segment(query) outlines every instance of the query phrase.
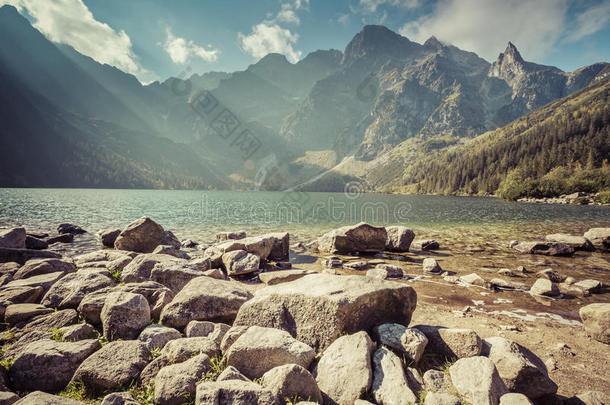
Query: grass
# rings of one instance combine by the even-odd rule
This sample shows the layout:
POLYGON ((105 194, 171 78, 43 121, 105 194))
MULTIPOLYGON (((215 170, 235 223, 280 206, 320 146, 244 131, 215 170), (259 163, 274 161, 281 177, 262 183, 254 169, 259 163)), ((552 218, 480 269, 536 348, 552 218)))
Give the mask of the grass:
POLYGON ((444 363, 438 368, 439 370, 440 371, 448 375, 450 367, 458 360, 454 358, 445 358, 444 363))
POLYGON ((59 342, 63 342, 64 336, 64 331, 63 331, 59 329, 54 329, 52 332, 52 334, 51 339, 56 341, 59 342))
POLYGON ((131 384, 128 390, 133 396, 138 403, 144 405, 155 405, 154 394, 154 381, 144 386, 140 386, 134 383, 131 384))
POLYGON ((9 358, 3 358, 1 362, 0 360, 0 366, 6 370, 8 372, 9 372, 15 360, 11 357, 7 357, 9 358))
POLYGON ((161 353, 162 349, 159 347, 155 347, 150 350, 151 360, 153 360, 161 355, 161 353))
POLYGON ((86 403, 90 403, 93 404, 101 402, 103 396, 97 397, 89 390, 87 388, 83 382, 79 380, 70 382, 58 395, 62 397, 86 403))
POLYGON ((423 390, 418 393, 419 400, 418 401, 418 405, 424 405, 426 396, 427 396, 428 392, 427 390, 423 390))
POLYGON ((109 271, 110 274, 116 283, 121 284, 122 282, 121 274, 121 270, 119 269, 117 269, 113 271, 109 271))
POLYGON ((222 355, 218 354, 212 358, 210 364, 210 370, 203 377, 201 381, 204 382, 216 381, 219 375, 226 369, 228 365, 226 359, 222 357, 222 355))

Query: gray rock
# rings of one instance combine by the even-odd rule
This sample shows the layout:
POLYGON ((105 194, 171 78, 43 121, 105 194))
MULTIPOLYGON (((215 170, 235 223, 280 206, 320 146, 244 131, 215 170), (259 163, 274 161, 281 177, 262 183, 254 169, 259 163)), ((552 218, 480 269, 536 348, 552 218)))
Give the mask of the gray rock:
POLYGON ((116 284, 109 274, 107 270, 97 269, 82 269, 77 272, 68 274, 56 282, 48 291, 44 296, 41 302, 45 306, 62 309, 71 308, 77 308, 84 297, 88 294, 106 287, 110 287, 116 284))
POLYGON ((25 287, 41 287, 45 294, 51 287, 55 283, 64 276, 65 273, 61 272, 54 272, 56 273, 43 274, 31 277, 24 279, 13 280, 7 284, 2 288, 25 287))
POLYGON ((357 252, 380 251, 385 249, 387 237, 387 233, 385 228, 375 227, 365 223, 361 223, 351 226, 347 226, 330 231, 316 240, 314 246, 318 251, 332 254, 339 253, 352 253, 357 252))
POLYGON ((25 244, 25 248, 30 249, 38 250, 42 250, 47 249, 49 245, 47 241, 28 235, 26 235, 25 244))
POLYGON ((576 236, 565 234, 556 233, 558 234, 550 234, 545 236, 545 240, 551 242, 555 242, 565 244, 572 247, 576 250, 585 251, 591 251, 595 249, 592 243, 587 238, 580 236, 576 236))
POLYGON ((479 356, 482 351, 482 341, 476 332, 470 329, 459 329, 445 328, 436 326, 420 325, 413 327, 424 333, 428 340, 428 344, 426 347, 426 352, 434 353, 449 358, 462 358, 475 356, 479 356))
POLYGON ((448 374, 438 370, 431 369, 425 372, 423 376, 423 380, 425 389, 429 392, 442 392, 451 393, 453 386, 451 380, 448 374))
POLYGON ((279 261, 283 260, 287 260, 289 257, 290 235, 286 232, 281 233, 275 233, 267 235, 274 239, 271 251, 268 256, 267 260, 279 261))
POLYGON ((235 341, 226 352, 227 364, 235 367, 250 379, 259 378, 265 373, 275 367, 287 364, 297 364, 307 369, 315 356, 315 351, 309 346, 295 339, 284 331, 277 329, 252 326, 235 341))
POLYGON ((462 283, 464 283, 468 285, 473 285, 481 287, 488 288, 490 283, 489 283, 483 278, 477 274, 475 273, 471 273, 471 274, 460 276, 459 279, 462 283))
POLYGON ((67 326, 58 329, 61 335, 64 342, 74 342, 83 340, 96 338, 98 334, 96 330, 90 324, 84 323, 81 323, 73 325, 67 326))
POLYGON ((237 231, 235 232, 223 232, 216 234, 216 240, 220 242, 222 241, 233 240, 238 240, 243 239, 247 236, 245 231, 237 231))
POLYGON ((149 362, 150 353, 145 343, 137 341, 116 341, 107 344, 83 361, 74 374, 71 381, 77 381, 81 380, 88 388, 95 392, 102 392, 116 389, 129 384, 138 377, 140 373, 149 362))
POLYGON ((26 248, 26 232, 24 228, 14 228, 6 230, 0 230, 0 247, 5 248, 22 249, 26 248))
POLYGON ((388 276, 388 278, 399 278, 403 277, 403 269, 399 266, 383 263, 385 264, 378 264, 376 265, 376 269, 381 269, 385 270, 388 276))
POLYGON ((188 398, 194 398, 197 384, 202 378, 211 368, 211 362, 209 357, 204 354, 199 354, 181 363, 170 365, 163 368, 159 371, 154 381, 154 394, 155 402, 161 405, 183 405, 188 398))
POLYGON ((290 401, 295 398, 304 398, 312 400, 315 403, 323 403, 322 395, 313 376, 306 369, 299 365, 295 364, 289 364, 276 367, 266 372, 262 377, 261 385, 270 390, 280 402, 285 402, 290 401))
POLYGON ((35 316, 47 314, 53 312, 53 309, 45 307, 44 305, 29 303, 25 303, 21 304, 12 304, 7 306, 4 317, 4 321, 10 325, 14 325, 18 323, 27 321, 35 316))
POLYGON ((119 235, 122 231, 119 229, 107 229, 100 232, 101 241, 103 245, 103 246, 113 248, 116 240, 119 235))
POLYGON ((399 283, 378 280, 357 276, 337 276, 322 274, 312 274, 295 281, 266 287, 257 291, 254 298, 244 304, 240 309, 234 325, 254 325, 284 329, 301 341, 317 349, 327 347, 341 335, 369 329, 379 324, 390 322, 399 322, 408 324, 416 304, 416 293, 410 286, 399 283))
POLYGON ((138 403, 130 392, 118 392, 116 393, 112 393, 105 396, 100 405, 140 405, 138 403))
POLYGON ((161 314, 161 321, 164 325, 177 328, 183 328, 192 320, 225 321, 231 321, 236 315, 239 309, 252 295, 249 291, 235 283, 227 281, 218 280, 205 276, 192 279, 174 298, 163 310, 161 314))
POLYGON ((383 347, 374 352, 373 361, 374 375, 371 390, 376 402, 381 405, 387 405, 401 403, 417 403, 417 397, 409 387, 407 380, 400 358, 390 350, 383 347))
POLYGON ((333 342, 324 352, 313 373, 326 402, 340 405, 351 405, 371 388, 373 380, 372 357, 375 345, 365 331, 340 337, 333 342))
POLYGON ((385 228, 387 235, 386 244, 385 249, 391 251, 408 252, 411 244, 416 234, 411 230, 403 226, 390 226, 385 228))
POLYGON ((226 381, 208 382, 200 383, 197 387, 195 405, 201 405, 276 405, 276 398, 270 390, 252 382, 236 380, 224 380, 226 381))
POLYGON ((136 283, 129 283, 117 286, 113 288, 113 291, 119 291, 130 292, 136 294, 140 294, 144 296, 148 302, 150 307, 151 318, 158 320, 163 309, 174 297, 174 293, 167 287, 153 281, 146 281, 148 282, 136 283))
POLYGON ((135 252, 124 251, 116 250, 110 250, 106 249, 104 250, 100 250, 80 255, 74 258, 77 267, 95 267, 92 263, 103 262, 109 262, 125 256, 134 257, 139 255, 135 252))
POLYGON ((414 328, 407 328, 402 325, 394 323, 385 323, 374 328, 373 333, 374 339, 380 344, 386 346, 410 360, 416 363, 420 360, 428 343, 428 340, 424 333, 414 328))
POLYGON ((187 261, 183 259, 179 259, 172 256, 160 254, 142 254, 135 257, 129 264, 125 266, 121 272, 121 277, 122 281, 127 283, 138 282, 144 282, 150 280, 152 269, 158 264, 167 267, 187 265, 187 261))
POLYGON ((66 234, 61 234, 57 236, 47 238, 47 242, 50 246, 51 245, 55 243, 72 243, 74 240, 74 234, 68 233, 64 233, 66 234))
POLYGON ((533 405, 531 401, 525 395, 518 393, 505 393, 500 399, 500 405, 533 405))
POLYGON ((560 295, 560 291, 557 285, 551 281, 547 279, 538 279, 533 285, 530 289, 530 294, 534 295, 543 296, 547 296, 554 297, 560 295))
POLYGON ((417 240, 419 241, 414 241, 412 244, 413 247, 419 250, 424 251, 436 250, 440 247, 438 242, 434 240, 417 240))
POLYGON ((366 277, 368 277, 381 280, 385 280, 389 278, 389 274, 387 270, 382 268, 373 268, 375 269, 371 269, 366 272, 366 277))
POLYGON ((245 381, 250 381, 250 379, 249 379, 233 366, 228 366, 221 372, 222 373, 218 376, 216 381, 238 380, 245 381))
POLYGON ((189 254, 181 250, 180 249, 170 245, 159 245, 154 249, 152 253, 155 254, 163 254, 172 256, 178 258, 188 260, 191 258, 189 254))
POLYGON ((454 386, 457 390, 469 403, 485 405, 498 405, 500 397, 508 391, 498 373, 493 362, 488 358, 480 356, 474 357, 464 358, 460 359, 449 368, 449 373, 454 386))
POLYGON ((116 249, 147 253, 151 252, 158 246, 164 244, 172 245, 179 249, 180 245, 178 240, 163 229, 163 227, 147 217, 143 217, 133 222, 123 229, 116 239, 114 245, 116 249))
POLYGON ((207 337, 213 340, 217 343, 219 347, 225 335, 231 326, 226 324, 220 323, 216 323, 205 321, 191 321, 185 329, 185 333, 186 337, 207 337))
POLYGON ((520 242, 518 242, 510 247, 522 254, 537 254, 551 256, 571 256, 574 252, 574 248, 566 244, 554 242, 542 241, 520 242))
POLYGON ((610 403, 610 398, 608 395, 598 391, 587 391, 579 394, 567 399, 565 402, 568 405, 606 405, 610 403))
POLYGON ((67 310, 62 310, 43 315, 38 316, 32 319, 20 330, 16 334, 17 338, 24 334, 32 331, 43 332, 51 332, 56 329, 71 325, 78 321, 78 315, 76 311, 72 309, 65 309, 67 310))
POLYGON ((591 293, 600 292, 600 291, 603 287, 602 283, 600 281, 596 280, 586 279, 587 280, 582 280, 574 283, 573 286, 577 287, 583 290, 584 291, 591 293))
POLYGON ((150 280, 166 286, 171 289, 174 294, 176 294, 182 290, 191 280, 202 276, 202 272, 200 270, 188 267, 185 265, 169 265, 158 263, 151 269, 150 280))
POLYGON ((147 364, 141 372, 138 378, 138 383, 142 386, 148 386, 154 384, 154 379, 158 373, 161 369, 175 363, 164 355, 160 355, 147 364))
POLYGON ((259 257, 262 260, 267 260, 272 251, 273 248, 277 242, 277 238, 271 234, 259 236, 249 237, 238 241, 244 245, 243 251, 244 250, 259 257))
POLYGON ((218 345, 215 341, 207 337, 192 337, 190 338, 183 338, 171 340, 165 345, 161 352, 162 356, 167 357, 172 363, 176 363, 184 361, 198 354, 206 354, 208 357, 213 358, 217 356, 220 352, 218 345))
POLYGON ((63 223, 58 226, 57 231, 60 234, 70 234, 74 235, 83 234, 88 232, 79 226, 72 224, 67 223, 63 223))
POLYGON ((441 267, 436 260, 437 259, 429 258, 425 258, 423 261, 422 266, 424 274, 425 273, 430 273, 437 274, 443 271, 441 267))
POLYGON ((142 330, 149 324, 151 319, 149 305, 144 296, 127 292, 114 292, 107 295, 100 317, 103 328, 103 334, 106 339, 111 340, 123 339, 126 340, 136 339, 142 330))
POLYGON ((74 400, 59 396, 52 395, 41 391, 36 391, 31 393, 24 397, 20 400, 15 403, 17 405, 87 405, 83 402, 74 400))
POLYGON ((175 329, 156 324, 152 324, 143 329, 139 336, 138 335, 138 340, 142 342, 147 344, 148 348, 151 350, 156 348, 161 349, 171 340, 180 339, 182 336, 180 332, 175 329))
POLYGON ((353 262, 349 262, 341 265, 345 268, 353 270, 363 270, 368 268, 369 267, 369 263, 365 261, 357 261, 353 262))
POLYGON ((584 237, 591 241, 595 248, 601 250, 605 250, 610 249, 610 228, 592 228, 585 232, 584 237))
POLYGON ((218 269, 211 269, 203 272, 202 275, 219 280, 228 280, 227 276, 222 270, 218 269))
POLYGON ((48 251, 29 249, 0 248, 0 263, 12 262, 16 262, 20 264, 25 264, 28 260, 46 258, 61 258, 61 255, 57 253, 48 251))
POLYGON ((62 390, 70 381, 75 371, 84 360, 101 347, 97 340, 88 340, 77 342, 59 342, 52 340, 41 340, 29 344, 23 349, 12 365, 9 373, 14 386, 18 391, 30 391, 41 390, 54 392, 62 390))
POLYGON ((443 392, 428 392, 424 400, 424 405, 461 405, 459 398, 451 394, 443 392))
POLYGON ((107 270, 111 273, 116 273, 121 274, 123 270, 127 265, 131 263, 133 259, 129 256, 125 255, 123 256, 118 258, 114 260, 108 262, 106 265, 107 270))
POLYGON ((610 344, 610 303, 594 303, 580 308, 579 313, 584 325, 587 334, 594 339, 606 344, 610 344))
POLYGON ((312 272, 307 270, 282 270, 278 271, 266 272, 259 274, 259 279, 264 283, 268 285, 274 285, 287 282, 293 281, 303 277, 308 274, 312 274, 312 272))
POLYGON ((546 269, 536 273, 536 276, 540 278, 545 278, 555 283, 559 283, 564 281, 567 277, 563 276, 556 271, 552 269, 546 269))
POLYGON ((242 335, 248 330, 249 326, 232 326, 225 334, 222 339, 220 346, 222 353, 226 353, 232 344, 242 335))
POLYGON ((251 273, 257 271, 260 265, 260 258, 256 255, 249 253, 244 250, 236 250, 223 254, 222 258, 223 264, 229 276, 233 276, 251 273))
POLYGON ((212 264, 210 259, 208 258, 199 258, 191 260, 187 263, 191 266, 193 266, 198 270, 204 272, 208 270, 212 269, 212 264))

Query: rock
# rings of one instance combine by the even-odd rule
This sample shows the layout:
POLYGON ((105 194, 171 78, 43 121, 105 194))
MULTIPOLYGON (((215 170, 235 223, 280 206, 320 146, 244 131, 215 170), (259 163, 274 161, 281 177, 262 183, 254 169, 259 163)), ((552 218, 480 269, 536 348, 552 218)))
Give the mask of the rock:
POLYGON ((406 328, 405 326, 395 323, 385 323, 374 328, 373 333, 374 339, 380 344, 386 346, 399 354, 416 363, 419 361, 428 343, 427 337, 420 330, 413 328, 406 328))
POLYGON ((271 391, 280 402, 290 401, 295 398, 306 398, 318 403, 322 403, 322 395, 313 376, 306 369, 299 365, 295 364, 288 364, 273 368, 265 373, 262 377, 261 385, 271 391))
POLYGON ((152 269, 158 264, 168 268, 174 266, 187 266, 187 261, 183 259, 179 259, 172 256, 159 254, 142 254, 135 257, 121 272, 121 277, 122 281, 128 283, 150 281, 152 269))
POLYGON ((399 266, 388 264, 377 264, 375 268, 385 270, 388 278, 402 278, 403 276, 403 269, 399 266))
POLYGON ((351 405, 372 387, 373 374, 371 357, 375 349, 375 345, 366 333, 361 331, 351 335, 341 336, 326 348, 314 372, 315 378, 326 402, 340 405, 351 405))
POLYGON ((227 276, 222 270, 218 269, 209 269, 211 270, 204 271, 202 274, 208 277, 213 278, 219 280, 228 280, 227 276))
POLYGON ((225 334, 222 338, 220 348, 223 353, 226 353, 232 344, 242 335, 248 330, 249 326, 232 326, 225 334))
POLYGON ((47 238, 47 242, 50 246, 51 245, 55 243, 72 243, 74 240, 74 234, 69 233, 65 233, 57 236, 47 238))
POLYGON ((500 376, 509 390, 509 391, 524 394, 529 398, 534 399, 547 395, 555 394, 557 391, 557 386, 549 377, 545 366, 541 359, 522 346, 516 343, 501 337, 492 337, 485 340, 486 352, 488 352, 488 358, 493 361, 500 376))
POLYGON ((190 256, 189 254, 185 252, 180 250, 180 249, 170 245, 159 245, 154 249, 152 253, 155 254, 163 254, 172 256, 178 258, 188 260, 190 260, 190 256))
POLYGON ((101 347, 96 339, 77 342, 59 342, 49 339, 31 343, 24 348, 14 362, 10 369, 10 376, 15 388, 20 391, 30 391, 41 390, 54 392, 62 390, 70 381, 75 371, 84 360, 101 347))
POLYGON ((425 397, 424 401, 424 405, 461 405, 459 398, 451 394, 443 392, 428 392, 425 397))
POLYGON ((118 392, 116 393, 112 393, 105 396, 100 405, 139 405, 139 404, 130 392, 118 392))
POLYGON ((429 258, 425 258, 422 264, 424 273, 432 273, 437 274, 443 271, 442 270, 442 269, 436 260, 437 259, 429 258))
POLYGON ((108 262, 127 256, 134 258, 139 254, 135 252, 124 251, 118 250, 112 250, 104 249, 80 255, 74 258, 77 267, 95 267, 92 263, 103 262, 108 262))
POLYGON ((155 403, 162 405, 180 405, 184 404, 187 398, 194 398, 197 384, 201 379, 211 368, 211 362, 209 357, 204 354, 199 354, 181 363, 167 366, 160 370, 154 380, 154 393, 155 403))
POLYGON ((18 395, 12 392, 6 391, 2 391, 4 392, 0 392, 0 405, 11 405, 17 402, 20 398, 18 395))
POLYGON ((66 398, 65 397, 52 395, 44 392, 36 391, 29 394, 14 404, 19 405, 87 405, 83 402, 82 402, 66 398))
POLYGON ((222 373, 218 376, 216 381, 238 380, 245 381, 250 381, 249 379, 233 366, 228 366, 221 372, 222 373))
POLYGON ((77 322, 78 318, 78 315, 74 309, 67 309, 65 310, 56 311, 45 315, 40 315, 30 320, 21 330, 16 333, 16 337, 20 337, 25 334, 32 331, 41 332, 51 332, 56 329, 71 325, 77 322))
POLYGON ((260 265, 260 258, 253 254, 249 253, 244 250, 236 250, 223 254, 222 258, 223 264, 229 276, 233 276, 251 273, 257 271, 260 265))
POLYGON ((151 316, 152 319, 159 319, 163 308, 174 298, 174 294, 170 289, 163 285, 153 281, 146 281, 148 282, 136 283, 129 283, 117 286, 112 289, 115 291, 121 291, 134 293, 143 295, 149 303, 151 316))
POLYGON ((24 228, 20 227, 21 228, 14 228, 6 230, 0 230, 0 247, 5 248, 22 249, 26 248, 26 232, 24 228))
POLYGON ((244 245, 243 251, 244 250, 259 257, 262 260, 267 260, 277 240, 273 235, 264 235, 262 236, 248 237, 239 241, 244 245))
POLYGON ((23 264, 29 260, 33 259, 42 258, 61 258, 60 254, 53 252, 30 249, 0 248, 0 263, 12 262, 16 262, 20 264, 23 264))
POLYGON ((582 280, 573 284, 573 286, 577 287, 587 292, 588 292, 592 293, 601 291, 603 287, 602 283, 597 280, 585 279, 587 280, 582 280))
POLYGON ((126 292, 111 292, 106 298, 101 314, 101 318, 103 329, 103 335, 108 341, 120 339, 129 340, 137 338, 140 333, 146 326, 150 324, 150 309, 147 301, 143 295, 126 292))
POLYGON ((253 296, 250 292, 237 284, 227 281, 218 280, 205 276, 192 279, 174 298, 163 310, 161 314, 161 321, 164 325, 177 328, 184 328, 191 320, 226 321, 231 322, 235 317, 240 307, 253 296))
POLYGON ((110 288, 106 288, 88 294, 82 299, 77 309, 79 313, 86 321, 91 323, 97 325, 101 324, 100 316, 107 296, 113 290, 110 288))
POLYGON ((148 386, 154 383, 154 379, 158 373, 161 369, 175 363, 164 355, 160 355, 147 364, 140 374, 138 378, 138 383, 142 386, 148 386))
POLYGON ((84 297, 88 294, 106 287, 110 287, 116 284, 107 271, 99 269, 82 269, 77 272, 68 274, 56 282, 48 291, 44 296, 41 302, 45 306, 62 309, 71 308, 77 308, 84 297))
POLYGON ((226 381, 208 382, 204 382, 197 385, 195 405, 276 405, 276 399, 271 391, 255 383, 237 380, 224 380, 226 381))
POLYGON ((315 356, 315 351, 307 345, 295 339, 286 332, 278 329, 251 326, 248 330, 239 337, 230 347, 226 353, 227 364, 235 367, 250 379, 259 378, 265 373, 275 367, 287 364, 297 364, 307 369, 315 356))
POLYGON ((494 364, 489 358, 479 356, 464 358, 460 359, 449 368, 449 373, 454 386, 457 390, 469 403, 485 405, 485 404, 498 405, 500 397, 506 393, 507 389, 497 371, 494 364))
POLYGON ((547 269, 540 271, 535 275, 540 278, 545 278, 555 283, 559 283, 564 281, 567 277, 560 275, 557 271, 550 269, 547 269))
POLYGON ((185 333, 186 337, 207 337, 211 339, 216 342, 219 347, 225 335, 231 326, 226 324, 220 323, 214 323, 206 321, 191 321, 185 329, 185 333))
POLYGON ((158 246, 164 244, 172 245, 178 249, 181 243, 172 234, 165 231, 163 227, 148 217, 143 217, 133 222, 123 229, 116 239, 114 245, 116 249, 132 251, 144 253, 150 253, 158 246))
POLYGON ((54 272, 56 273, 43 274, 36 276, 30 277, 26 279, 22 279, 14 280, 5 285, 3 288, 28 287, 41 287, 43 294, 47 292, 50 288, 55 283, 64 276, 64 272, 54 272))
POLYGON ((594 339, 606 344, 610 344, 610 303, 594 303, 580 308, 579 313, 584 325, 587 334, 594 339))
POLYGON ((386 348, 382 347, 375 352, 373 357, 374 375, 371 391, 377 403, 381 405, 386 405, 402 403, 417 403, 417 398, 408 385, 407 380, 400 358, 395 354, 386 348))
POLYGON ((220 242, 221 241, 234 240, 238 240, 246 238, 246 232, 244 231, 239 231, 235 232, 222 232, 217 234, 216 236, 216 240, 220 242))
POLYGON ((79 226, 67 223, 63 223, 65 224, 60 224, 57 229, 58 234, 69 234, 76 235, 86 233, 87 231, 80 227, 79 226))
POLYGON ((356 261, 354 262, 350 262, 343 264, 342 262, 342 267, 353 270, 363 270, 368 268, 369 267, 369 263, 365 261, 356 261))
POLYGON ((343 267, 343 260, 340 259, 335 257, 330 257, 322 261, 322 265, 332 269, 335 268, 339 268, 343 267))
POLYGON ((538 279, 530 289, 530 294, 534 295, 554 297, 560 295, 560 291, 556 284, 551 281, 547 279, 538 279))
POLYGON ((388 271, 382 268, 373 268, 375 269, 371 269, 366 272, 366 276, 372 278, 381 280, 385 280, 389 278, 389 274, 388 271))
MULTIPOLYGON (((196 259, 190 260, 188 264, 198 270, 204 272, 209 270, 212 269, 212 264, 210 259, 208 258, 198 258, 196 259)), ((219 269, 215 269, 213 270, 217 270, 219 269)))
POLYGON ((219 348, 217 343, 212 339, 208 337, 192 337, 190 338, 183 338, 171 340, 165 345, 161 352, 161 354, 169 359, 172 363, 176 363, 184 361, 198 354, 206 354, 208 357, 213 358, 219 354, 219 348))
POLYGON ((475 273, 472 273, 467 275, 461 276, 459 277, 459 281, 468 285, 473 285, 482 287, 487 288, 489 287, 489 283, 484 279, 475 273))
POLYGON ((591 251, 595 249, 592 243, 587 238, 580 236, 576 236, 565 234, 557 233, 559 234, 550 234, 545 236, 545 240, 551 242, 555 242, 565 244, 572 247, 576 250, 585 251, 591 251))
POLYGON ((452 391, 453 387, 451 380, 448 374, 444 372, 437 370, 432 369, 425 372, 423 376, 423 380, 424 384, 426 390, 430 392, 444 392, 449 393, 452 391))
POLYGON ((419 250, 424 251, 436 250, 440 247, 438 242, 434 240, 420 240, 412 243, 412 246, 419 250))
POLYGON ((598 391, 588 391, 567 399, 565 402, 566 405, 606 405, 610 403, 610 398, 608 395, 598 391))
POLYGON ((289 256, 290 236, 286 231, 282 233, 275 233, 267 235, 273 237, 274 239, 271 251, 268 256, 266 260, 280 261, 284 260, 288 260, 289 256))
POLYGON ((106 265, 106 269, 112 274, 117 274, 115 273, 121 274, 124 268, 129 264, 130 264, 133 259, 130 257, 125 255, 125 256, 116 259, 107 263, 106 265))
POLYGON ((601 250, 605 250, 610 249, 610 228, 592 228, 585 232, 584 237, 591 241, 595 248, 601 250))
POLYGON ((66 260, 52 258, 50 259, 35 259, 27 261, 18 271, 14 273, 13 277, 15 280, 29 278, 35 276, 60 272, 67 273, 71 273, 75 272, 76 268, 73 262, 66 260))
POLYGON ((35 304, 31 303, 23 303, 21 304, 12 304, 7 306, 5 312, 4 319, 5 323, 12 325, 22 322, 27 321, 35 316, 47 314, 53 312, 53 309, 45 307, 44 305, 35 304))
POLYGON ((181 247, 184 248, 191 249, 195 249, 198 245, 199 247, 199 243, 194 241, 190 239, 186 239, 182 241, 181 242, 181 247))
POLYGON ((499 405, 533 405, 531 401, 525 395, 518 393, 505 393, 500 399, 499 405))
POLYGON ((121 231, 120 229, 108 229, 100 231, 100 235, 102 244, 106 247, 114 248, 115 242, 121 231))
POLYGON ((554 242, 541 241, 523 242, 516 241, 516 243, 512 244, 511 248, 523 254, 537 254, 551 256, 571 256, 574 252, 574 248, 566 244, 554 242))
POLYGON ((314 247, 319 251, 333 254, 338 253, 346 253, 380 251, 385 249, 387 234, 385 228, 375 227, 365 223, 360 223, 356 225, 339 228, 329 232, 317 239, 314 247))
POLYGON ((30 249, 38 250, 42 250, 47 249, 49 245, 47 241, 28 235, 26 235, 25 244, 25 248, 30 249))
POLYGON ((138 340, 146 344, 150 350, 157 349, 162 349, 169 341, 182 338, 181 333, 175 329, 155 324, 151 324, 142 330, 142 331, 138 337, 138 340))
POLYGON ((476 332, 470 329, 461 329, 445 328, 436 326, 418 325, 414 327, 424 333, 428 340, 428 344, 425 351, 440 355, 450 359, 455 358, 463 358, 475 356, 479 356, 482 351, 482 341, 476 332))
POLYGON ((259 279, 264 283, 268 285, 274 285, 287 282, 293 281, 303 277, 308 274, 312 274, 312 272, 307 270, 283 270, 279 271, 265 272, 259 274, 259 279))
POLYGON ((385 228, 387 235, 385 249, 391 251, 408 252, 411 244, 416 234, 411 230, 403 226, 390 226, 385 228))
POLYGON ((58 329, 62 337, 62 341, 67 342, 74 342, 88 339, 92 339, 97 337, 97 331, 90 324, 84 323, 80 323, 74 325, 66 326, 58 329))
POLYGON ((343 334, 366 330, 383 323, 394 322, 408 324, 416 304, 416 294, 412 287, 399 283, 378 280, 357 276, 337 276, 322 274, 312 274, 295 281, 266 287, 257 291, 254 298, 244 304, 240 309, 234 325, 254 325, 284 329, 301 341, 317 349, 324 349, 343 334))
POLYGON ((202 272, 200 270, 187 267, 180 265, 173 265, 169 266, 159 263, 152 268, 150 276, 151 280, 168 287, 175 294, 182 290, 191 280, 202 276, 202 272))
POLYGON ((95 392, 103 392, 116 389, 120 387, 129 385, 132 381, 136 379, 149 361, 150 353, 145 343, 137 341, 116 341, 107 344, 83 361, 74 374, 71 381, 77 381, 81 380, 85 386, 95 392))

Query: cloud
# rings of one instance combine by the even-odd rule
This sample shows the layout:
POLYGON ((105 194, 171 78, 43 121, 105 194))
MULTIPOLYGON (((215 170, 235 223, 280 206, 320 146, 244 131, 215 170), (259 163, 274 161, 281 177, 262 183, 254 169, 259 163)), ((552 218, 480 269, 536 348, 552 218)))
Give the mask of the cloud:
POLYGON ((252 27, 252 31, 248 36, 238 32, 238 37, 241 43, 241 47, 247 53, 258 59, 263 57, 270 53, 277 53, 284 54, 288 60, 294 63, 300 59, 302 52, 294 49, 293 46, 299 38, 298 33, 293 33, 288 29, 282 28, 277 24, 270 21, 265 21, 252 27))
POLYGON ((157 78, 155 74, 143 68, 133 50, 130 38, 125 31, 121 30, 117 32, 107 24, 96 20, 82 0, 55 0, 51 1, 29 0, 0 0, 0 6, 7 3, 14 6, 23 12, 24 8, 34 21, 33 26, 53 42, 70 45, 79 52, 92 58, 99 62, 114 66, 124 71, 135 75, 143 82, 151 81, 157 78))
POLYGON ((569 42, 575 42, 595 33, 605 27, 610 20, 610 2, 605 1, 597 5, 593 6, 586 10, 576 15, 576 21, 572 26, 577 28, 567 33, 565 40, 569 42))
POLYGON ((472 51, 489 60, 494 60, 503 49, 508 41, 514 42, 526 58, 531 59, 541 58, 550 52, 565 31, 567 13, 569 6, 569 0, 439 0, 431 14, 425 15, 414 21, 406 23, 399 31, 403 35, 421 43, 434 34, 439 40, 453 44, 461 48, 472 51))
POLYGON ((349 23, 350 19, 350 14, 348 13, 344 14, 343 14, 337 18, 337 20, 340 24, 345 25, 346 25, 349 23))
POLYGON ((359 0, 360 11, 366 13, 375 13, 378 7, 384 5, 388 5, 401 8, 408 9, 412 9, 417 7, 421 4, 419 0, 359 0))
POLYGON ((217 62, 220 51, 217 49, 212 48, 206 49, 196 44, 192 40, 188 40, 174 35, 170 28, 166 29, 167 38, 163 46, 163 47, 174 63, 183 64, 193 57, 197 57, 202 59, 207 62, 217 62))
POLYGON ((290 4, 286 3, 281 5, 281 9, 278 13, 275 20, 279 22, 292 23, 298 25, 300 24, 300 20, 290 4))

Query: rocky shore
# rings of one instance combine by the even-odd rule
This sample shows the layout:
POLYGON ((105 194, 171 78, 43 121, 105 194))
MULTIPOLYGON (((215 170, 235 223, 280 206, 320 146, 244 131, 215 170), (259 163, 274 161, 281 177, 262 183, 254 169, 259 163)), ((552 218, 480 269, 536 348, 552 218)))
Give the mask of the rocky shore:
POLYGON ((562 195, 557 197, 539 198, 521 198, 516 201, 520 202, 535 203, 578 205, 590 205, 609 206, 610 204, 607 202, 606 191, 603 198, 601 193, 595 193, 577 192, 572 194, 562 195))
MULTIPOLYGON (((596 279, 577 279, 550 268, 534 272, 522 267, 500 269, 490 277, 444 270, 441 255, 431 255, 442 246, 435 240, 416 239, 414 231, 402 226, 375 227, 364 223, 335 229, 306 244, 292 242, 287 232, 251 236, 243 232, 222 232, 213 243, 182 240, 146 216, 121 229, 99 231, 100 250, 70 257, 48 248, 73 241, 87 231, 75 225, 61 224, 55 236, 19 228, 0 230, 0 316, 3 320, 0 378, 0 404, 249 404, 487 404, 609 404, 610 302, 581 305, 578 318, 567 327, 555 323, 514 319, 508 324, 501 314, 482 313, 475 305, 446 305, 441 297, 430 297, 424 284, 439 283, 457 291, 476 289, 479 298, 500 292, 526 294, 541 301, 608 293, 606 284, 596 279), (414 260, 413 251, 431 254, 420 261, 414 260)), ((549 234, 543 240, 511 241, 508 247, 517 254, 544 257, 570 257, 576 254, 609 254, 610 228, 592 228, 583 235, 549 234)))

